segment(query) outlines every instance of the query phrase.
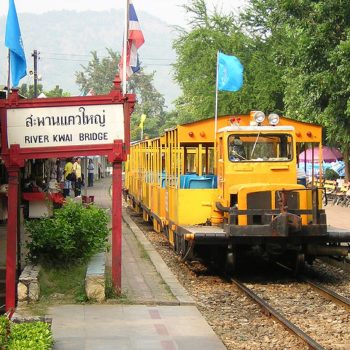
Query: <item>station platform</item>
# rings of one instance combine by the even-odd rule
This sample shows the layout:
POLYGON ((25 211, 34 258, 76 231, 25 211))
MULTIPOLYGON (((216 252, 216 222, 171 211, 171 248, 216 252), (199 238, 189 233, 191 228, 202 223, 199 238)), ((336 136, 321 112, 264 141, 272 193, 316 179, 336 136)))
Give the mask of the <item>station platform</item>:
MULTIPOLYGON (((226 348, 197 309, 193 300, 179 283, 150 243, 126 213, 123 211, 122 264, 122 298, 119 305, 107 300, 106 304, 92 305, 57 305, 49 309, 49 315, 52 319, 52 327, 55 344, 54 350, 116 350, 188 350, 198 348, 202 350, 222 350, 226 348)), ((111 183, 111 176, 96 182, 93 187, 88 188, 88 196, 94 195, 96 204, 105 208, 111 208, 111 199, 109 191, 111 183)), ((106 264, 110 266, 110 255, 106 254, 106 264)))

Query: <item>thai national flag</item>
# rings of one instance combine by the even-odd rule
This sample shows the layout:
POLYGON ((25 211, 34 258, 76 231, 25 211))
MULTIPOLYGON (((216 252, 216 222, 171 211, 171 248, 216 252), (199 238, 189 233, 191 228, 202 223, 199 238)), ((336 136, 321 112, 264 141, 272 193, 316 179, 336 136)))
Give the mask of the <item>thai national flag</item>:
MULTIPOLYGON (((128 37, 127 47, 126 70, 126 80, 134 73, 140 70, 140 67, 138 58, 138 54, 137 50, 143 45, 144 41, 144 37, 139 24, 138 18, 136 14, 135 9, 132 3, 132 0, 129 0, 129 14, 128 37)), ((119 69, 120 79, 123 80, 123 67, 124 47, 119 64, 119 69)))

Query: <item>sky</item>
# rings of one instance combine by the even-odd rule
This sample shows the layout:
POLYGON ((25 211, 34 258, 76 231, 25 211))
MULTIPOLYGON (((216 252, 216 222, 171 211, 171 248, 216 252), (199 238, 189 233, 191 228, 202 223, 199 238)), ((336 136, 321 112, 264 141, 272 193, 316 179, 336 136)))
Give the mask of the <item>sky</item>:
MULTIPOLYGON (((123 0, 29 0, 15 0, 15 3, 18 14, 23 13, 43 13, 52 10, 75 10, 79 11, 92 10, 107 10, 112 8, 117 9, 123 8, 125 1, 123 0)), ((170 24, 180 25, 184 26, 186 23, 184 19, 184 11, 180 6, 189 2, 186 0, 132 0, 137 11, 143 11, 160 18, 170 24)), ((236 11, 240 8, 244 7, 248 0, 207 0, 207 3, 211 9, 215 4, 220 9, 222 8, 225 12, 232 11, 236 11)), ((0 15, 6 15, 8 8, 8 0, 0 0, 0 15)))
MULTIPOLYGON (((104 11, 112 9, 123 9, 127 0, 14 0, 15 2, 20 24, 21 26, 21 13, 28 13, 41 14, 50 11, 60 11, 58 10, 77 11, 104 11)), ((181 5, 188 4, 191 0, 132 0, 140 21, 141 29, 144 12, 156 17, 171 25, 176 25, 186 27, 186 19, 185 12, 181 5)), ((161 79, 160 75, 163 74, 162 67, 157 67, 154 62, 146 61, 147 57, 143 57, 143 63, 147 72, 156 71, 154 84, 165 97, 168 105, 180 94, 180 89, 174 81, 169 86, 167 93, 162 90, 161 79), (170 90, 174 96, 170 96, 170 90)), ((247 4, 249 0, 206 0, 209 10, 216 8, 226 14, 230 12, 238 13, 247 4)), ((9 0, 0 0, 0 16, 7 16, 9 0)), ((4 47, 0 47, 0 62, 2 68, 7 56, 4 47)), ((171 70, 170 65, 175 62, 173 58, 164 63, 168 66, 166 73, 169 75, 171 70)), ((0 71, 0 80, 7 75, 3 67, 0 71)), ((53 87, 49 85, 47 80, 43 79, 43 83, 46 88, 53 87)), ((60 86, 65 87, 66 82, 55 80, 60 86)), ((0 44, 3 40, 3 31, 0 30, 1 35, 0 44)), ((30 59, 30 53, 26 52, 27 60, 30 59)), ((24 44, 27 51, 32 49, 24 44)), ((41 67, 45 62, 41 60, 41 67)), ((88 25, 88 23, 82 23, 81 25, 88 25)), ((0 85, 5 83, 0 81, 0 85)), ((74 71, 71 76, 74 77, 74 71)), ((140 52, 142 55, 142 47, 140 52)))

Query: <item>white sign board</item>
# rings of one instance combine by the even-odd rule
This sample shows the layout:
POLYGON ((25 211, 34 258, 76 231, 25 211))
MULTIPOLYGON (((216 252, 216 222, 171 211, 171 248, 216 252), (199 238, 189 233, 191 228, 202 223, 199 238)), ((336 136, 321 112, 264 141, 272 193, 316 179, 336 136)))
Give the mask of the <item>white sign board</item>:
POLYGON ((18 144, 22 148, 49 147, 100 144, 111 144, 116 140, 124 140, 124 116, 122 104, 113 104, 111 105, 98 105, 76 106, 53 107, 39 108, 29 108, 7 109, 7 115, 8 147, 14 144, 18 144))

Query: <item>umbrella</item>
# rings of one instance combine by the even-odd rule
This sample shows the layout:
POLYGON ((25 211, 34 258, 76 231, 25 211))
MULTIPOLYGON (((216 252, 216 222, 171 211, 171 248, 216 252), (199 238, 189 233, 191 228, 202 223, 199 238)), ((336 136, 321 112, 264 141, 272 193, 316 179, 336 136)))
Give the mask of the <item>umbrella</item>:
MULTIPOLYGON (((322 160, 325 162, 334 162, 343 158, 341 151, 336 148, 324 146, 322 149, 322 160)), ((300 153, 299 157, 299 161, 301 162, 305 162, 305 158, 307 163, 308 162, 312 162, 312 149, 310 148, 305 151, 300 153), (305 152, 306 153, 306 157, 305 156, 305 152)), ((319 148, 318 147, 314 147, 314 162, 319 162, 319 158, 318 156, 319 152, 319 148)))

